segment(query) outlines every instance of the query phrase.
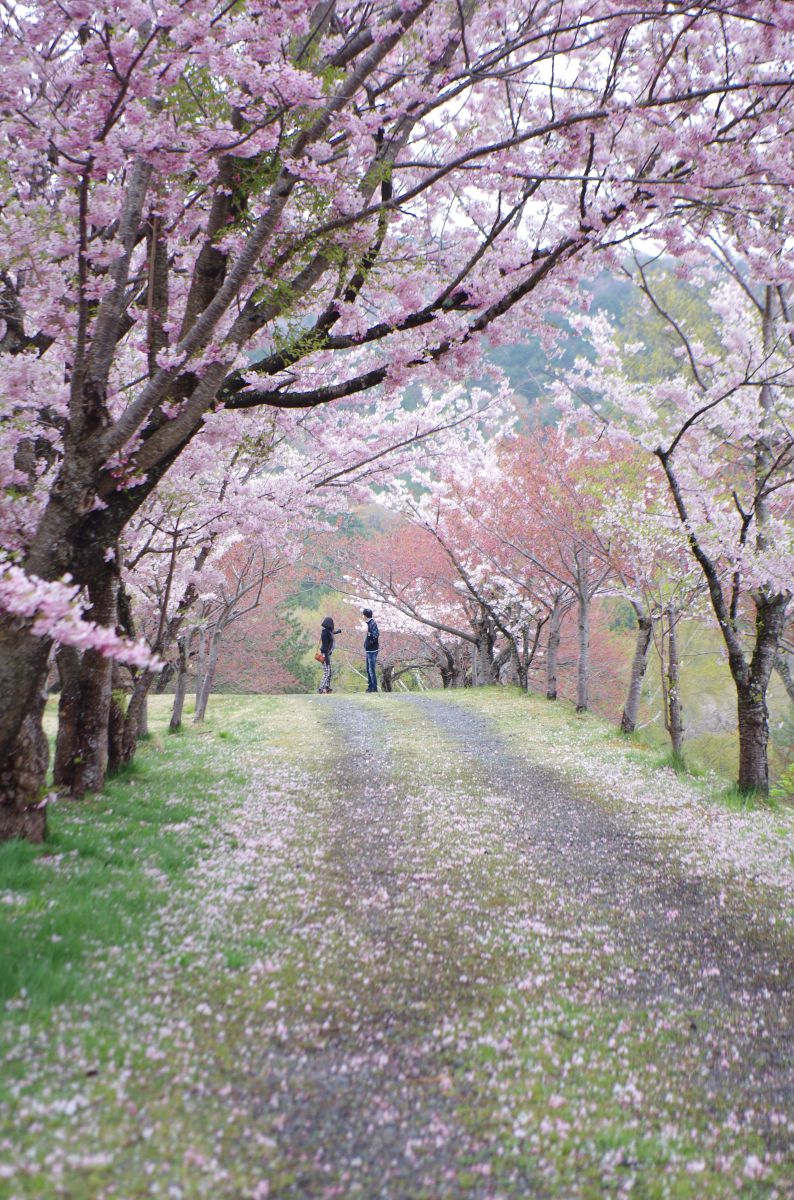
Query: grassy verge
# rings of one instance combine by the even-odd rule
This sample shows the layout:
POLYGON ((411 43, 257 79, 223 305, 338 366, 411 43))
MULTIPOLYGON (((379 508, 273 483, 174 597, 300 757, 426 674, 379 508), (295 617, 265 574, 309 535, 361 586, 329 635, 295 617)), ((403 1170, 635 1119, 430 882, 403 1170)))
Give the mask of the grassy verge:
POLYGON ((59 801, 49 806, 49 840, 39 847, 16 841, 0 845, 0 1002, 23 998, 25 1010, 46 1010, 54 1004, 96 997, 99 978, 94 965, 97 959, 130 954, 150 936, 157 911, 179 885, 206 845, 208 833, 218 820, 221 798, 209 788, 210 752, 197 738, 188 750, 178 739, 165 739, 162 732, 166 722, 164 697, 155 699, 152 736, 143 744, 134 762, 108 782, 102 794, 79 802, 59 801))

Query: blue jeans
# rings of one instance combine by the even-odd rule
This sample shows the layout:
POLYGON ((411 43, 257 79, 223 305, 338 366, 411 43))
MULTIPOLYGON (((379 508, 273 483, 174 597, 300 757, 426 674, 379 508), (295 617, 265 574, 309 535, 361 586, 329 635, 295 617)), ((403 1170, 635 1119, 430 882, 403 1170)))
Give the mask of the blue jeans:
POLYGON ((376 663, 378 654, 378 650, 365 652, 368 684, 368 690, 377 691, 376 663))

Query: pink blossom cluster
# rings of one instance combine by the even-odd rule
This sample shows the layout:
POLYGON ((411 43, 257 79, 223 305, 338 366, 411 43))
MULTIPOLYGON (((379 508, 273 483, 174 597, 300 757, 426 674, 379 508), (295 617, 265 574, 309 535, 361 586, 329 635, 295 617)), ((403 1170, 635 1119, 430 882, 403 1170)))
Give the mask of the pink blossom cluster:
POLYGON ((143 640, 132 641, 121 636, 113 629, 101 626, 84 618, 78 588, 68 581, 48 581, 26 574, 22 568, 12 563, 6 562, 0 566, 0 606, 6 612, 30 624, 35 636, 49 639, 59 644, 73 646, 82 651, 93 650, 104 656, 134 667, 156 669, 159 663, 143 640))

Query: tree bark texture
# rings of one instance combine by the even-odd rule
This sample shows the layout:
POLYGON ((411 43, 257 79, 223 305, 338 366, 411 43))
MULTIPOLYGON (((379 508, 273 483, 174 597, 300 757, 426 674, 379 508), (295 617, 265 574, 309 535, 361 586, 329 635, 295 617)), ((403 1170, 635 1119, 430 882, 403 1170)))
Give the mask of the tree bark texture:
MULTIPOLYGON (((63 732, 59 731, 56 759, 58 770, 56 781, 59 787, 75 798, 80 798, 87 792, 99 792, 103 786, 108 764, 108 737, 111 701, 112 660, 89 648, 81 656, 76 679, 69 666, 65 668, 70 678, 67 694, 62 697, 65 720, 63 732)), ((88 586, 90 605, 87 616, 98 624, 111 627, 116 621, 118 577, 103 562, 88 586)))
POLYGON ((494 662, 494 638, 493 633, 486 619, 479 628, 480 632, 476 642, 472 644, 472 686, 486 686, 498 683, 498 671, 494 662))
POLYGON ((794 677, 788 660, 784 653, 780 652, 776 656, 774 667, 783 684, 790 701, 794 704, 794 677))
POLYGON ((71 782, 73 760, 77 752, 78 722, 80 707, 80 689, 81 655, 75 647, 62 646, 57 650, 56 661, 61 686, 58 705, 58 721, 53 770, 53 778, 55 786, 60 789, 68 789, 71 782))
POLYGON ((741 791, 750 794, 754 793, 767 794, 769 787, 768 760, 768 743, 769 737, 768 710, 765 695, 750 685, 738 690, 739 758, 739 769, 738 784, 741 791))
POLYGON ((13 752, 4 759, 0 773, 0 794, 3 798, 0 808, 0 841, 21 838, 34 842, 42 842, 46 834, 46 810, 42 796, 45 783, 49 754, 47 740, 42 727, 42 719, 47 695, 42 689, 35 698, 34 703, 23 721, 14 743, 13 752))
POLYGON ((206 667, 208 647, 208 635, 206 630, 199 628, 197 635, 198 644, 197 647, 195 675, 195 696, 196 710, 198 707, 199 698, 203 688, 203 683, 206 667))
POLYGON ((785 595, 776 594, 769 596, 756 596, 756 636, 752 657, 743 679, 736 681, 739 736, 739 769, 738 786, 742 792, 767 794, 769 789, 768 750, 769 729, 768 724, 767 691, 771 671, 775 665, 786 619, 788 599, 785 595))
POLYGON ((45 691, 50 644, 29 634, 26 622, 0 613, 0 837, 30 836, 34 840, 42 840, 45 826, 44 810, 35 815, 41 791, 45 785, 49 754, 43 731, 35 734, 31 725, 35 713, 43 714, 43 705, 39 700, 45 691), (30 813, 24 815, 29 804, 33 806, 30 813))
POLYGON ((122 672, 118 665, 114 663, 111 678, 111 695, 108 732, 108 774, 113 775, 123 763, 123 739, 126 714, 126 697, 124 693, 122 672))
POLYGON ((176 678, 174 698, 171 718, 169 724, 169 730, 173 733, 178 731, 181 727, 185 697, 187 693, 188 673, 188 655, 187 642, 186 638, 179 638, 178 643, 179 656, 176 671, 176 678))
POLYGON ((589 597, 586 590, 581 590, 578 599, 578 651, 576 711, 581 713, 588 710, 589 704, 589 649, 590 631, 589 612, 590 606, 589 597))
POLYGON ((680 661, 677 632, 678 615, 671 605, 667 610, 667 659, 665 674, 666 717, 665 724, 670 737, 673 754, 679 758, 683 758, 684 735, 683 712, 681 700, 680 679, 680 661))
POLYGON ((222 630, 217 629, 213 632, 210 642, 205 669, 201 683, 201 691, 197 690, 194 723, 198 724, 204 722, 208 703, 214 680, 220 648, 222 634, 222 630))
POLYGON ((561 635, 562 607, 559 598, 556 597, 549 620, 549 629, 546 650, 546 699, 557 701, 558 696, 558 658, 561 635))
POLYGON ((128 702, 124 722, 121 762, 127 763, 131 762, 135 754, 139 737, 146 731, 144 725, 148 694, 156 676, 154 672, 144 670, 136 677, 131 695, 128 702))
POLYGON ((628 692, 620 726, 621 732, 628 734, 635 731, 637 722, 641 697, 643 680, 646 672, 653 628, 653 619, 637 609, 638 627, 628 692))

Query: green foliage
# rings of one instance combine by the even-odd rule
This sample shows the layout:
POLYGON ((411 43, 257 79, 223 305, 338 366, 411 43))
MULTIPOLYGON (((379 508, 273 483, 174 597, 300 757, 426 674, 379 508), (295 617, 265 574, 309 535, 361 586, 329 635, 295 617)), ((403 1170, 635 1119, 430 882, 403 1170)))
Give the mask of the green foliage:
POLYGON ((609 629, 614 632, 627 631, 635 631, 637 627, 637 618, 633 607, 629 601, 623 598, 617 598, 612 602, 609 623, 609 629))
POLYGON ((179 126, 192 125, 203 126, 209 121, 224 121, 229 119, 230 108, 224 85, 207 68, 190 62, 182 72, 174 86, 166 93, 165 104, 179 126))
MULTIPOLYGON (((634 302, 626 308, 619 321, 619 343, 625 350, 638 344, 642 346, 641 353, 625 353, 624 370, 629 377, 638 381, 653 382, 672 378, 681 374, 692 376, 687 356, 676 355, 682 344, 674 328, 663 315, 636 293, 634 302)), ((679 327, 693 343, 700 343, 709 353, 721 354, 721 346, 715 334, 712 315, 708 302, 710 288, 677 277, 665 261, 646 268, 646 274, 654 295, 663 311, 674 315, 679 327)))
POLYGON ((772 799, 780 801, 794 801, 794 763, 791 763, 781 774, 776 785, 771 788, 770 795, 772 799))

